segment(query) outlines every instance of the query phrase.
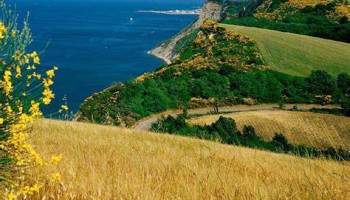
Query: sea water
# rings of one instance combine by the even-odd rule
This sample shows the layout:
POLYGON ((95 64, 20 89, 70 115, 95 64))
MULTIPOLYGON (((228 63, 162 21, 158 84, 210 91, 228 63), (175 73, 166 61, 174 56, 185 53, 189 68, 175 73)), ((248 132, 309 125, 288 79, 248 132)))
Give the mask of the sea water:
POLYGON ((71 110, 76 112, 85 98, 115 83, 130 80, 146 72, 150 72, 164 64, 161 60, 150 55, 147 52, 165 40, 170 38, 197 18, 195 15, 170 15, 136 12, 140 10, 186 10, 195 9, 202 6, 203 0, 173 0, 169 1, 145 0, 11 0, 6 3, 15 4, 22 20, 29 11, 29 21, 34 40, 29 49, 38 51, 42 50, 46 51, 41 57, 42 69, 58 65, 59 69, 55 78, 54 90, 56 97, 49 110, 49 113, 59 109, 59 105, 63 104, 65 96, 71 110))

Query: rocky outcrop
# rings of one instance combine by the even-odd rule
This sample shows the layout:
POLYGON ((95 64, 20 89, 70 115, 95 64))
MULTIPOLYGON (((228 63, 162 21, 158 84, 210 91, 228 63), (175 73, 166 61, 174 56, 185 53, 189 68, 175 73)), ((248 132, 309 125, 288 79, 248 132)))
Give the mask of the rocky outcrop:
POLYGON ((205 20, 209 19, 215 21, 219 21, 224 18, 225 12, 225 8, 223 5, 213 2, 207 2, 204 6, 204 7, 198 19, 189 26, 183 30, 178 34, 171 39, 167 41, 164 42, 150 52, 153 55, 164 60, 166 63, 171 64, 172 60, 176 58, 178 56, 178 52, 175 52, 174 49, 177 43, 196 29, 197 29, 202 25, 205 20))

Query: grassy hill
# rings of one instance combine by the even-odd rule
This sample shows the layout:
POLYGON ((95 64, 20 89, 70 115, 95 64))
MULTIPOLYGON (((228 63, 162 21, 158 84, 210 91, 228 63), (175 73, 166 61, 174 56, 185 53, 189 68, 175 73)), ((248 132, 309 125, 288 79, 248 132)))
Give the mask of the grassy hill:
POLYGON ((130 199, 285 199, 289 198, 300 199, 347 199, 350 195, 348 191, 350 184, 348 175, 350 171, 349 165, 331 161, 321 160, 304 159, 297 157, 223 145, 216 143, 174 136, 156 134, 112 127, 88 124, 51 121, 43 120, 34 127, 35 136, 32 141, 40 152, 47 154, 63 153, 64 158, 58 168, 62 176, 62 185, 55 188, 44 187, 40 198, 51 196, 62 199, 113 199, 117 198, 130 199))
POLYGON ((251 37, 257 41, 257 45, 263 56, 270 66, 271 65, 275 70, 293 75, 304 76, 309 75, 312 70, 324 70, 333 75, 336 75, 342 72, 350 73, 350 44, 314 37, 276 31, 251 27, 231 25, 221 25, 244 35, 251 37))
POLYGON ((350 35, 350 5, 348 0, 268 0, 261 0, 257 1, 250 1, 249 5, 235 4, 228 5, 227 16, 223 23, 228 24, 240 25, 252 27, 262 28, 306 35, 350 43, 349 33, 350 35))
POLYGON ((191 119, 190 124, 198 124, 202 125, 207 124, 211 124, 216 121, 221 116, 229 117, 235 119, 240 130, 242 130, 244 125, 253 125, 257 133, 262 136, 267 140, 271 140, 275 133, 281 133, 285 135, 291 143, 298 145, 301 144, 325 149, 329 147, 333 147, 337 149, 341 148, 346 149, 350 149, 350 118, 346 117, 323 114, 318 114, 306 112, 276 111, 253 111, 249 112, 245 112, 220 115, 212 115, 191 119))

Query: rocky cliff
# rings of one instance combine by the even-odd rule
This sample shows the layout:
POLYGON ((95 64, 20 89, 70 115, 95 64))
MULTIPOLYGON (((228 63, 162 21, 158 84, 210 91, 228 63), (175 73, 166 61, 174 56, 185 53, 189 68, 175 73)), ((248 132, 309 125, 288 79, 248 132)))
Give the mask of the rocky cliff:
POLYGON ((178 56, 178 52, 175 52, 174 49, 177 43, 182 39, 188 35, 193 31, 201 26, 205 20, 210 19, 216 21, 220 21, 224 16, 225 12, 225 8, 223 5, 213 2, 207 2, 204 6, 204 7, 198 19, 189 26, 183 30, 178 34, 169 40, 168 40, 164 42, 154 49, 150 51, 150 53, 159 58, 163 59, 166 63, 171 64, 172 60, 176 58, 178 56))

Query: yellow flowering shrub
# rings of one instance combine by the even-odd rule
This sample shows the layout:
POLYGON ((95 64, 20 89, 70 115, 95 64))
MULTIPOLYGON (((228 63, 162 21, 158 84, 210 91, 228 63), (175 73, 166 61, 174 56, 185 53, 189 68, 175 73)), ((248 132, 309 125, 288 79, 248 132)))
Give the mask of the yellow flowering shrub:
POLYGON ((334 16, 330 16, 332 17, 335 18, 339 17, 337 18, 345 16, 346 17, 349 19, 350 19, 350 5, 346 5, 344 4, 342 5, 338 5, 336 8, 334 16))
MULTIPOLYGON (((42 70, 38 70, 40 63, 39 53, 35 52, 27 52, 26 47, 32 42, 30 31, 27 22, 24 23, 22 30, 18 30, 16 21, 17 17, 5 4, 3 1, 0 1, 1 12, 0 19, 0 199, 11 199, 26 198, 38 191, 43 184, 34 182, 28 171, 35 167, 43 167, 49 165, 56 165, 61 160, 62 156, 57 156, 46 162, 34 149, 32 145, 27 142, 31 135, 31 129, 36 118, 42 117, 42 113, 39 108, 43 105, 48 105, 54 97, 51 87, 53 84, 53 79, 57 66, 43 74, 42 70)), ((55 174, 52 176, 58 180, 59 175, 55 174)), ((68 107, 62 107, 65 111, 68 107)), ((35 179, 39 180, 37 176, 35 179)))

